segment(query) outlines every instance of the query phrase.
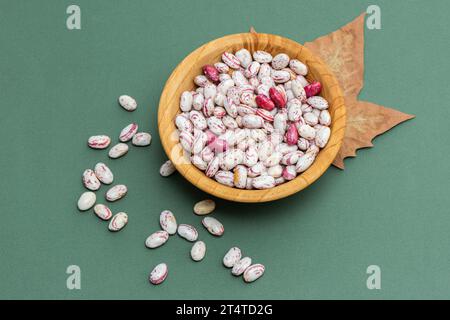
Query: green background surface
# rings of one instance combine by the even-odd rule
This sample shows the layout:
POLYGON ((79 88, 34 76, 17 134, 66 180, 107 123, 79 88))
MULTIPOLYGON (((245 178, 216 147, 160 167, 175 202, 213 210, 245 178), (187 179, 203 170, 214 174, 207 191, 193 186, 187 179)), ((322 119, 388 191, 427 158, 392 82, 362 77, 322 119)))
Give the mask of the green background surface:
MULTIPOLYGON (((450 91, 448 85, 450 47, 448 39, 450 2, 446 1, 164 1, 74 1, 81 7, 82 30, 70 31, 66 28, 66 8, 72 1, 2 1, 0 5, 0 91, 1 99, 0 214, 0 298, 119 299, 218 299, 405 298, 450 298, 450 267, 449 156, 450 91), (357 158, 347 160, 345 172, 332 167, 310 188, 286 199, 266 204, 237 204, 219 200, 215 216, 225 224, 226 232, 222 238, 214 238, 207 233, 191 210, 194 203, 208 196, 177 175, 164 179, 157 173, 165 157, 157 132, 157 107, 163 85, 173 69, 187 54, 202 44, 224 35, 247 31, 252 24, 258 31, 279 34, 303 43, 335 30, 364 12, 369 4, 379 4, 382 14, 382 29, 365 31, 365 86, 359 98, 416 114, 416 118, 375 139, 375 148, 359 151, 357 158), (115 173, 116 182, 129 186, 128 196, 110 207, 128 212, 131 221, 124 230, 115 234, 108 232, 107 225, 90 212, 80 214, 75 207, 78 196, 84 191, 80 179, 81 172, 99 161, 105 161, 115 173), (189 255, 191 244, 175 236, 158 250, 145 249, 145 237, 159 228, 158 217, 162 209, 171 209, 180 221, 195 225, 208 247, 207 257, 200 263, 191 262, 189 255), (121 128, 133 120, 154 136, 150 148, 132 148, 124 158, 109 161, 106 151, 90 150, 85 143, 90 135, 104 133, 116 138, 121 128), (222 256, 233 244, 241 247, 244 253, 267 267, 264 277, 248 286, 221 265, 222 256), (170 266, 169 276, 164 284, 156 287, 148 284, 147 277, 153 266, 163 261, 170 266), (374 263, 382 269, 382 290, 368 290, 366 268, 374 263), (66 285, 66 267, 73 264, 81 267, 81 290, 67 290, 66 285), (128 113, 119 108, 116 98, 124 93, 134 96, 140 104, 136 112, 128 113)), ((100 200, 106 189, 104 185, 98 193, 100 200)))

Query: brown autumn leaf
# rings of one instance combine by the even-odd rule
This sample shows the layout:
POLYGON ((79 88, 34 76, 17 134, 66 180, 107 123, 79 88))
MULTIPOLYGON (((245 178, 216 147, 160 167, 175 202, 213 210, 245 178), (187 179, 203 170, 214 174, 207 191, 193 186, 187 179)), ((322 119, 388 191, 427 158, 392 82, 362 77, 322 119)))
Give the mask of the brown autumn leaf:
POLYGON ((333 164, 340 169, 344 169, 344 158, 349 157, 355 157, 357 149, 369 147, 373 146, 372 141, 375 137, 385 132, 395 126, 414 117, 396 110, 388 108, 369 102, 347 99, 346 98, 347 122, 346 130, 344 138, 344 142, 333 164))
POLYGON ((331 69, 340 83, 345 97, 354 96, 358 95, 363 86, 364 64, 364 20, 365 14, 361 14, 358 18, 334 32, 316 39, 312 42, 308 42, 303 45, 321 57, 331 69))
POLYGON ((340 83, 343 90, 346 104, 347 118, 346 131, 342 146, 333 164, 340 169, 344 169, 344 159, 348 157, 355 157, 357 149, 373 146, 371 142, 375 137, 387 131, 402 122, 415 117, 396 110, 380 106, 371 102, 358 101, 357 97, 363 86, 364 64, 364 20, 365 14, 363 13, 353 21, 336 31, 325 36, 318 38, 312 42, 305 43, 305 46, 322 58, 332 70, 340 83))

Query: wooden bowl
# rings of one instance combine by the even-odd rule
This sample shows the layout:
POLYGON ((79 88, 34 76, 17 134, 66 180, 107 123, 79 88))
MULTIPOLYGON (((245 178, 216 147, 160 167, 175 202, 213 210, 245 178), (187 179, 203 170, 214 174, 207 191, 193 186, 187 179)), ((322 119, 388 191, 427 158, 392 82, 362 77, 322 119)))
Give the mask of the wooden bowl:
POLYGON ((160 99, 158 114, 158 124, 160 137, 164 150, 178 171, 182 175, 194 185, 204 191, 217 197, 238 202, 265 202, 287 197, 307 187, 320 177, 330 165, 339 151, 344 135, 346 120, 346 114, 343 95, 337 80, 322 60, 315 56, 306 48, 298 43, 286 38, 276 35, 257 33, 240 33, 226 36, 212 41, 200 47, 187 56, 176 68, 167 81, 160 99), (226 51, 234 52, 244 47, 251 52, 258 50, 264 50, 274 55, 283 52, 288 54, 292 58, 297 58, 309 67, 308 80, 316 80, 321 82, 323 87, 321 94, 329 103, 329 109, 332 119, 330 139, 325 148, 321 150, 312 166, 294 179, 288 182, 267 190, 244 190, 225 186, 208 177, 183 157, 182 149, 178 142, 174 120, 175 116, 180 112, 179 105, 180 97, 183 91, 196 89, 193 80, 195 76, 202 73, 202 66, 220 61, 222 53, 226 51))

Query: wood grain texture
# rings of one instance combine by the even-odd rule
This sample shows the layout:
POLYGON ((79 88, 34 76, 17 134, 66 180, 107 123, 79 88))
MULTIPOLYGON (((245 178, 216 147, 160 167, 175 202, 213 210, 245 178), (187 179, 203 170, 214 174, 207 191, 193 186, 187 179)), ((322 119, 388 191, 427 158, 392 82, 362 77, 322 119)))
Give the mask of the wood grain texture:
POLYGON ((238 202, 265 202, 283 198, 293 194, 307 187, 320 177, 327 169, 334 159, 340 148, 344 135, 346 120, 346 112, 343 96, 338 81, 326 65, 306 48, 294 41, 277 35, 258 33, 242 33, 227 36, 214 40, 200 47, 187 56, 176 68, 167 81, 160 99, 158 114, 158 125, 161 141, 164 149, 169 158, 173 162, 179 173, 194 185, 204 191, 217 197, 238 202), (306 171, 293 180, 268 190, 243 190, 225 186, 208 177, 201 171, 191 164, 184 155, 181 147, 178 142, 177 131, 174 122, 175 116, 180 112, 179 105, 180 96, 183 91, 196 89, 193 80, 195 76, 202 73, 202 66, 220 61, 222 53, 226 51, 234 52, 244 47, 251 52, 258 50, 264 50, 274 54, 285 52, 292 58, 296 58, 308 65, 309 69, 308 80, 318 80, 324 85, 321 95, 329 101, 329 109, 332 119, 330 140, 325 148, 320 151, 313 165, 306 171))

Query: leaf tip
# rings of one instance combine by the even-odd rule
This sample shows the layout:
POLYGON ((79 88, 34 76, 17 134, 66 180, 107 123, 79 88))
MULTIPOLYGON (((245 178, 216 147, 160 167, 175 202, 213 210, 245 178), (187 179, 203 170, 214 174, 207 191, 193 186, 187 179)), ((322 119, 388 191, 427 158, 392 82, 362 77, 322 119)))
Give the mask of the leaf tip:
POLYGON ((343 171, 345 168, 345 167, 344 163, 342 159, 335 159, 332 164, 334 166, 339 169, 343 171))

